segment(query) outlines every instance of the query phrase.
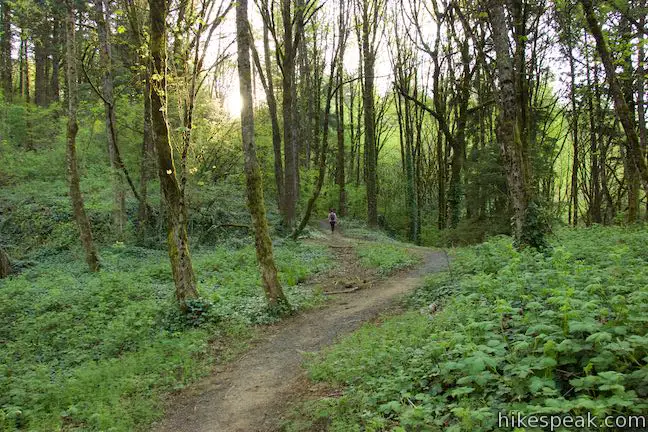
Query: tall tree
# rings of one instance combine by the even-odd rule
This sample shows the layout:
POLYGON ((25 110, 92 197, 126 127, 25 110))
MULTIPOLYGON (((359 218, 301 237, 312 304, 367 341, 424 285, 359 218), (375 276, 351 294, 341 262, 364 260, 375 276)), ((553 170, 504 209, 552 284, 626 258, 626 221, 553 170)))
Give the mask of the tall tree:
POLYGON ((361 55, 363 66, 363 92, 364 128, 365 174, 367 205, 367 219, 369 226, 377 226, 378 222, 377 191, 377 158, 376 119, 374 99, 374 74, 376 55, 376 42, 380 33, 379 24, 384 0, 356 0, 356 16, 359 21, 356 25, 361 27, 361 55))
POLYGON ((275 185, 277 192, 277 203, 280 214, 283 214, 284 193, 284 175, 281 146, 282 142, 281 131, 277 106, 277 101, 274 88, 273 72, 271 58, 269 34, 270 17, 269 13, 267 0, 262 0, 257 4, 264 22, 263 31, 264 63, 262 64, 254 43, 250 44, 255 65, 265 93, 271 122, 272 139, 274 158, 274 171, 275 185))
POLYGON ((241 121, 242 147, 243 145, 245 171, 247 182, 247 202, 252 217, 255 233, 256 256, 261 269, 261 278, 268 303, 272 307, 278 307, 287 310, 289 306, 279 282, 273 255, 272 243, 269 234, 264 201, 261 170, 257 159, 254 134, 254 121, 250 53, 251 37, 247 16, 248 4, 247 0, 238 0, 236 8, 236 17, 238 68, 240 92, 242 104, 241 121))
POLYGON ((107 140, 107 145, 112 175, 113 203, 112 215, 113 219, 113 227, 118 237, 122 237, 126 223, 125 194, 124 180, 118 151, 118 142, 115 107, 114 93, 113 66, 111 36, 110 9, 108 0, 94 0, 94 13, 98 36, 102 77, 102 97, 104 105, 105 128, 107 140))
POLYGON ((169 138, 169 129, 166 116, 167 110, 167 30, 166 19, 169 9, 170 0, 149 0, 150 16, 150 52, 152 60, 151 79, 151 105, 153 138, 158 157, 158 170, 167 219, 167 238, 169 255, 175 286, 176 298, 182 310, 186 310, 188 301, 198 298, 194 273, 189 248, 187 229, 187 211, 183 195, 177 178, 173 155, 173 150, 169 138))
POLYGON ((19 58, 20 56, 20 85, 19 87, 21 95, 26 103, 30 103, 31 100, 30 95, 30 82, 28 46, 28 35, 26 27, 22 26, 20 35, 21 39, 19 58))
POLYGON ((32 32, 32 38, 34 46, 34 67, 35 71, 34 90, 34 102, 39 106, 46 106, 48 103, 48 71, 48 67, 50 44, 50 34, 51 28, 47 18, 50 12, 48 5, 43 2, 37 2, 34 10, 36 15, 33 19, 35 23, 32 32))
POLYGON ((11 101, 13 97, 13 88, 12 69, 13 67, 11 55, 12 49, 12 41, 11 18, 12 18, 11 7, 8 0, 3 0, 0 5, 1 9, 2 26, 0 38, 0 78, 4 95, 5 101, 11 101))
POLYGON ((85 253, 86 261, 91 271, 96 272, 100 267, 99 259, 94 244, 90 223, 85 211, 83 198, 80 188, 80 179, 76 151, 76 138, 78 130, 77 116, 78 102, 78 84, 75 10, 73 0, 66 0, 67 9, 66 24, 66 68, 68 111, 67 134, 67 163, 69 190, 73 210, 80 233, 81 240, 85 253))
POLYGON ((303 7, 296 7, 293 13, 294 0, 281 0, 281 14, 283 25, 283 57, 281 58, 282 86, 283 91, 282 98, 283 134, 284 148, 284 165, 285 169, 284 184, 283 222, 286 227, 292 227, 296 214, 296 205, 298 197, 298 128, 296 114, 296 102, 294 97, 296 92, 295 83, 295 74, 296 60, 303 24, 303 7))
POLYGON ((348 26, 349 14, 344 0, 340 0, 339 5, 338 29, 341 39, 341 44, 337 62, 337 89, 336 106, 337 128, 337 146, 336 169, 336 183, 338 187, 338 215, 342 216, 346 216, 346 198, 345 155, 345 128, 344 105, 345 101, 344 84, 344 55, 349 31, 348 26))
MULTIPOLYGON (((503 0, 491 0, 488 5, 488 15, 491 26, 493 45, 495 51, 499 92, 499 114, 497 132, 500 150, 507 176, 507 182, 513 210, 513 235, 518 247, 528 246, 539 247, 544 246, 544 236, 543 227, 535 225, 539 222, 536 205, 533 200, 531 169, 528 159, 528 143, 524 141, 526 137, 525 110, 523 96, 519 93, 524 90, 518 85, 521 75, 525 75, 525 62, 517 61, 524 53, 525 30, 518 27, 522 24, 516 19, 513 24, 514 28, 513 34, 516 36, 515 59, 510 50, 509 32, 503 0)), ((519 0, 515 0, 512 7, 516 10, 520 8, 519 0)))
POLYGON ((147 52, 143 48, 148 41, 146 40, 147 34, 144 27, 144 17, 139 8, 136 0, 125 0, 128 20, 132 37, 132 43, 137 55, 137 59, 143 88, 142 141, 140 156, 139 200, 138 211, 138 236, 140 240, 144 240, 151 216, 151 212, 147 203, 148 197, 148 181, 154 174, 155 161, 154 156, 154 146, 152 134, 151 103, 150 59, 147 52))

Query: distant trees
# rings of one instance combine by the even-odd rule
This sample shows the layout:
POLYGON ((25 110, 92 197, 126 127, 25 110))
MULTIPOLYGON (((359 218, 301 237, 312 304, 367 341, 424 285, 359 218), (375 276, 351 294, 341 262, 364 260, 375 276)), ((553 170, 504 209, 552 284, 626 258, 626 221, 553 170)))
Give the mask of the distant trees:
MULTIPOLYGON (((639 174, 645 192, 648 196, 648 168, 640 145, 634 116, 629 107, 629 103, 624 95, 618 78, 615 71, 615 66, 605 39, 600 26, 596 18, 591 0, 581 0, 588 27, 596 43, 596 47, 604 67, 616 113, 626 135, 626 147, 632 164, 639 174)), ((634 92, 630 91, 630 99, 634 92)))
POLYGON ((94 0, 94 18, 96 25, 99 45, 100 59, 100 65, 102 76, 102 89, 99 95, 103 101, 105 116, 105 128, 107 140, 107 145, 112 175, 113 197, 113 227, 119 236, 123 235, 126 222, 125 195, 121 158, 119 156, 117 126, 115 108, 114 87, 112 67, 113 67, 111 35, 111 19, 110 2, 106 0, 94 0))

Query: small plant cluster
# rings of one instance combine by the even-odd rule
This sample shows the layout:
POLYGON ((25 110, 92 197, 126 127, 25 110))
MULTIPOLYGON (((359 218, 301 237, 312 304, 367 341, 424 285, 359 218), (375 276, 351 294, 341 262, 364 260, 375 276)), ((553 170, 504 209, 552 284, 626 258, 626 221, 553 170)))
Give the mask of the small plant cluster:
POLYGON ((554 414, 595 415, 645 414, 648 410, 648 251, 648 231, 644 229, 595 228, 561 232, 550 253, 543 254, 531 251, 516 252, 508 238, 494 239, 480 246, 458 251, 452 273, 433 277, 411 300, 416 310, 388 319, 381 326, 367 325, 309 364, 311 377, 345 387, 343 397, 320 400, 312 410, 311 421, 327 421, 330 431, 498 431, 498 413, 554 414), (430 300, 438 303, 438 307, 428 308, 430 300))
POLYGON ((387 275, 399 270, 410 267, 419 261, 418 257, 405 247, 397 244, 386 243, 367 243, 363 244, 358 244, 357 251, 361 264, 366 267, 377 269, 380 274, 387 275))
MULTIPOLYGON (((173 283, 165 252, 118 244, 101 250, 103 270, 95 275, 85 272, 72 257, 58 255, 11 278, 0 280, 0 431, 108 430, 115 431, 139 430, 161 416, 161 393, 178 389, 208 372, 213 358, 213 342, 227 338, 237 345, 251 333, 249 324, 277 320, 276 314, 267 308, 260 284, 254 250, 252 246, 236 249, 224 247, 195 253, 194 261, 202 299, 190 302, 188 314, 180 313, 173 297, 173 283)), ((297 285, 310 274, 326 268, 329 258, 325 249, 291 242, 286 242, 275 250, 280 277, 292 307, 302 308, 319 300, 312 291, 297 285)))

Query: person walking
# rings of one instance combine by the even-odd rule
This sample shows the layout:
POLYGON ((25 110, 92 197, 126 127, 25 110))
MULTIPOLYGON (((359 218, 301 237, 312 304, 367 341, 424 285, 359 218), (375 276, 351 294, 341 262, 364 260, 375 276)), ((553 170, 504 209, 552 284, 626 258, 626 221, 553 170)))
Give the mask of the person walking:
POLYGON ((336 222, 337 224, 337 216, 335 212, 335 209, 331 208, 330 207, 329 212, 328 218, 331 228, 331 233, 334 233, 336 222))

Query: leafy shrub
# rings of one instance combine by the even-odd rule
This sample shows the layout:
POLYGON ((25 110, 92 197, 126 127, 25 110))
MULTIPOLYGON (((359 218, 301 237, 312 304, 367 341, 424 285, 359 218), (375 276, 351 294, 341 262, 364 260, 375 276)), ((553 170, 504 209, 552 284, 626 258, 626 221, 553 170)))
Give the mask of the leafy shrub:
POLYGON ((449 275, 432 278, 415 298, 419 306, 445 290, 452 290, 452 296, 444 298, 443 308, 433 313, 410 312, 387 320, 381 326, 367 325, 327 352, 321 359, 311 361, 309 367, 312 378, 346 386, 344 397, 322 401, 330 417, 344 419, 333 430, 351 430, 359 424, 361 430, 435 430, 442 431, 497 430, 498 412, 510 412, 583 415, 586 411, 598 416, 645 413, 648 408, 648 258, 645 245, 648 240, 648 230, 629 230, 596 228, 562 232, 556 240, 552 253, 545 255, 528 251, 519 253, 501 238, 481 246, 460 251, 453 266, 454 281, 449 275))

